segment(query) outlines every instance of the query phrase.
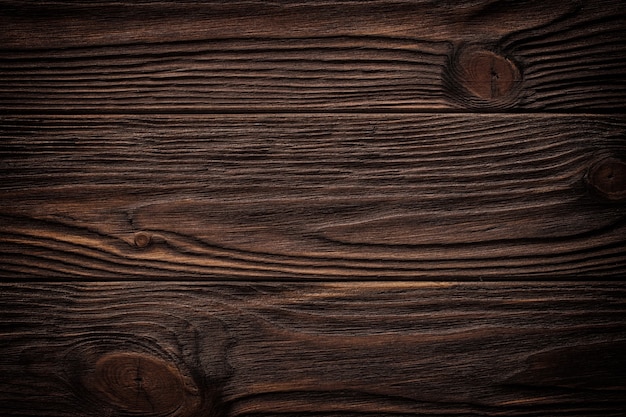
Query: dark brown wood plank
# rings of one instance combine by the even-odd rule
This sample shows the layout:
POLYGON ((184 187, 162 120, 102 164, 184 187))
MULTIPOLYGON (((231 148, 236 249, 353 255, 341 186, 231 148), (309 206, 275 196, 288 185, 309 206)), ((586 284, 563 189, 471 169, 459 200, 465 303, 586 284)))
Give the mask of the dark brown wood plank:
POLYGON ((594 0, 524 1, 492 0, 443 2, 431 0, 411 1, 378 0, 374 1, 270 1, 189 2, 167 1, 111 2, 1 1, 0 10, 0 110, 30 112, 81 112, 264 111, 309 109, 324 110, 524 109, 539 110, 617 111, 626 109, 626 15, 623 2, 594 0))
POLYGON ((626 406, 626 286, 622 283, 347 283, 299 284, 275 283, 209 284, 144 282, 63 284, 37 283, 0 285, 0 353, 0 405, 4 416, 197 416, 402 416, 622 416, 626 406))
POLYGON ((238 279, 276 278, 297 279, 417 279, 622 278, 626 273, 626 120, 625 116, 435 115, 296 115, 47 117, 3 117, 1 125, 0 245, 2 277, 99 279, 104 278, 203 278, 238 279))

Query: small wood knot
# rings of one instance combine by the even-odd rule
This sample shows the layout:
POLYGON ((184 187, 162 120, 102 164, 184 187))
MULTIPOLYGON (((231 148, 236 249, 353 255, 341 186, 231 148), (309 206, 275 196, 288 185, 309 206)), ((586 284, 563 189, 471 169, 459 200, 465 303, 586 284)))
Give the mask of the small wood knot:
POLYGON ((459 55, 458 59, 459 75, 462 85, 471 93, 480 98, 486 100, 495 100, 510 94, 516 85, 520 80, 520 73, 516 65, 508 59, 493 52, 486 50, 478 50, 473 49, 465 51, 459 55))
POLYGON ((622 160, 612 157, 607 157, 591 166, 586 177, 587 183, 596 194, 610 201, 619 202, 626 201, 626 163, 622 160))
POLYGON ((135 235, 134 240, 135 245, 140 248, 144 248, 150 245, 151 241, 151 236, 145 233, 141 232, 140 232, 135 235))
POLYGON ((198 402, 197 389, 186 384, 178 369, 165 361, 153 356, 139 353, 113 353, 100 358, 96 363, 93 373, 89 379, 85 381, 88 388, 102 400, 111 405, 128 413, 155 416, 172 415, 175 411, 178 416, 189 416, 197 411, 198 402))

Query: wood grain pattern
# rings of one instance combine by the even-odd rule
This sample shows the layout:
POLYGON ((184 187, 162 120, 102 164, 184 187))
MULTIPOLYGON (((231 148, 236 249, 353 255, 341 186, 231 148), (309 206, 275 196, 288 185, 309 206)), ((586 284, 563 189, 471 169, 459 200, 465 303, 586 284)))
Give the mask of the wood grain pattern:
POLYGON ((621 1, 512 1, 500 0, 464 1, 377 1, 295 1, 165 2, 161 1, 109 2, 1 1, 0 9, 0 109, 13 112, 100 112, 299 111, 303 109, 323 111, 352 110, 480 110, 491 109, 603 111, 624 110, 626 101, 626 14, 621 1), (484 94, 503 82, 507 93, 484 94), (512 72, 498 63, 510 62, 516 69, 512 72), (496 64, 484 61, 492 53, 496 64), (476 52, 479 58, 467 59, 476 52))
POLYGON ((53 417, 138 415, 149 416, 385 416, 621 416, 626 408, 626 363, 623 352, 626 347, 626 286, 622 283, 577 284, 573 283, 328 283, 320 284, 254 283, 127 283, 1 284, 0 325, 3 354, 0 358, 0 406, 5 417, 30 416, 53 417), (179 396, 162 395, 169 388, 179 396))
POLYGON ((0 412, 3 417, 313 417, 400 416, 623 417, 626 413, 626 8, 620 0, 402 0, 64 1, 0 0, 0 412))
POLYGON ((76 278, 220 278, 357 279, 536 278, 620 278, 626 273, 626 208, 622 199, 626 183, 619 168, 626 157, 624 116, 434 115, 296 115, 117 117, 4 117, 2 124, 2 165, 0 245, 3 277, 76 278))

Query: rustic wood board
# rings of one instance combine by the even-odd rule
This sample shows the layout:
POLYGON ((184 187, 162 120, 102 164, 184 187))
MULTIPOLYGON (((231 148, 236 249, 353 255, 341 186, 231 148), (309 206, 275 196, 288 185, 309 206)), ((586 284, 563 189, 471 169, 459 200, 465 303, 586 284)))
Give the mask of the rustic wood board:
POLYGON ((0 1, 0 414, 7 417, 444 416, 622 416, 626 415, 626 10, 621 0, 540 0, 190 1, 0 1))
POLYGON ((35 112, 133 112, 214 111, 375 110, 380 109, 411 110, 453 109, 460 110, 501 109, 559 111, 610 111, 626 109, 626 9, 621 1, 433 1, 294 1, 164 2, 160 1, 112 2, 0 1, 0 110, 35 112))
POLYGON ((288 416, 303 415, 326 416, 436 416, 620 416, 626 409, 626 357, 626 285, 622 283, 315 283, 120 283, 37 283, 1 285, 0 322, 2 337, 0 404, 4 416, 162 416, 288 416))
POLYGON ((138 116, 10 117, 2 118, 3 182, 0 186, 0 249, 5 277, 72 278, 185 278, 408 279, 489 278, 493 279, 622 277, 626 272, 626 209, 624 205, 626 165, 616 162, 610 178, 590 174, 626 154, 626 118, 621 116, 439 115, 293 115, 138 116))

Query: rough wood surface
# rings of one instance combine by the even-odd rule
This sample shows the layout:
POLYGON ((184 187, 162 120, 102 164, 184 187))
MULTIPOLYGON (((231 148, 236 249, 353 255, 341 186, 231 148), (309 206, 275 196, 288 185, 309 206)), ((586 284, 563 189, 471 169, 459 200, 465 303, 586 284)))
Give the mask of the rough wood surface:
POLYGON ((573 283, 343 283, 307 284, 268 283, 224 284, 129 282, 78 284, 1 284, 0 317, 2 351, 0 358, 0 407, 5 417, 30 416, 68 417, 75 416, 361 416, 365 415, 388 416, 622 416, 626 408, 626 286, 622 283, 577 284, 573 283))
POLYGON ((0 1, 0 110, 28 112, 92 112, 257 111, 405 109, 410 110, 451 109, 463 110, 502 109, 602 111, 626 110, 626 12, 622 1, 539 0, 425 1, 283 1, 175 2, 171 1, 111 2, 0 1))
POLYGON ((128 278, 308 278, 405 278, 410 279, 568 277, 623 277, 626 272, 626 207, 624 203, 625 118, 621 116, 441 115, 299 115, 128 117, 4 117, 1 125, 3 182, 0 186, 0 248, 3 277, 128 278))
POLYGON ((614 417, 626 415, 626 8, 620 0, 452 0, 14 1, 0 0, 0 414, 4 417, 290 417, 423 416, 614 417))

